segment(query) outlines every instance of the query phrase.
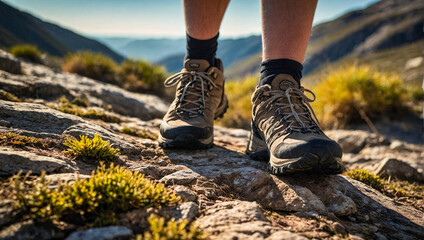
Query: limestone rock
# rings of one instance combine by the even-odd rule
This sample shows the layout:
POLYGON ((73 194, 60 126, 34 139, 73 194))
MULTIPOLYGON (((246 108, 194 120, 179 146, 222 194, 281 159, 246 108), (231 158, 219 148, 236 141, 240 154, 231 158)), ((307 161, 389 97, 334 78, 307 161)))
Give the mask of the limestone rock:
POLYGON ((298 235, 298 234, 287 231, 279 231, 272 234, 268 237, 267 236, 266 240, 283 240, 281 239, 290 240, 307 240, 308 238, 298 235))
POLYGON ((29 240, 50 239, 62 239, 65 237, 63 232, 54 229, 50 229, 40 224, 36 224, 33 220, 27 220, 29 221, 20 222, 12 224, 6 227, 0 231, 0 239, 5 240, 29 240))
POLYGON ((269 221, 268 221, 257 203, 253 202, 239 201, 233 201, 229 202, 224 202, 216 204, 208 209, 206 211, 204 215, 198 219, 199 226, 211 233, 211 239, 263 239, 271 233, 272 227, 269 221))
POLYGON ((78 169, 70 160, 66 160, 44 156, 29 152, 25 151, 21 151, 6 147, 0 147, 0 176, 9 176, 17 173, 22 170, 25 173, 31 171, 35 174, 41 174, 42 171, 46 171, 48 173, 60 173, 73 172, 78 169))
POLYGON ((388 140, 375 134, 364 131, 358 130, 334 130, 330 131, 326 131, 327 135, 334 140, 339 143, 344 153, 357 153, 365 147, 368 146, 373 146, 381 144, 389 144, 388 140))
POLYGON ((92 138, 96 132, 105 140, 109 140, 113 144, 118 147, 124 152, 132 152, 137 150, 137 148, 115 133, 108 130, 101 126, 93 124, 77 116, 60 112, 40 104, 26 103, 19 103, 4 101, 0 100, 0 118, 7 122, 12 129, 18 129, 39 137, 41 136, 55 138, 59 138, 63 135, 71 135, 77 138, 81 135, 86 135, 92 138))
POLYGON ((67 237, 66 240, 78 240, 82 239, 87 240, 108 240, 119 239, 127 237, 129 237, 132 235, 132 231, 129 229, 125 227, 121 226, 109 226, 111 227, 94 228, 81 231, 78 231, 74 232, 67 237))
POLYGON ((424 175, 423 173, 419 173, 416 169, 412 167, 407 163, 397 159, 393 158, 385 158, 379 165, 374 172, 379 175, 385 178, 404 180, 416 181, 421 182, 419 181, 424 181, 424 175))
POLYGON ((190 170, 182 170, 175 172, 160 179, 160 182, 164 182, 170 184, 174 184, 185 185, 190 184, 194 182, 199 178, 202 176, 199 174, 190 170))
POLYGON ((156 118, 161 118, 165 113, 167 109, 167 104, 163 100, 156 96, 148 94, 133 93, 120 88, 116 86, 73 74, 59 72, 53 71, 48 68, 43 66, 24 63, 23 67, 27 75, 15 75, 4 72, 0 72, 0 88, 13 93, 16 95, 24 97, 34 97, 47 99, 58 98, 64 95, 77 97, 76 96, 84 95, 88 97, 91 103, 95 103, 99 106, 110 106, 114 112, 125 115, 137 117, 144 120, 156 118))
POLYGON ((7 53, 3 51, 0 51, 0 70, 1 70, 14 74, 21 74, 22 72, 21 65, 19 61, 10 54, 7 53))
POLYGON ((196 201, 197 197, 196 193, 188 188, 184 186, 180 185, 176 185, 173 189, 178 196, 180 196, 183 201, 196 201))

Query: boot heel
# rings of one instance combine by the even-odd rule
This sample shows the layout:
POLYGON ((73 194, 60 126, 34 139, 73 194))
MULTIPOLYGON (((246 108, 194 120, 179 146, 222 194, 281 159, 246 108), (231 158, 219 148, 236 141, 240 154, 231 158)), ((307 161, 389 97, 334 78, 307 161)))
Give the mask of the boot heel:
POLYGON ((261 137, 257 131, 256 128, 252 122, 251 124, 251 130, 247 146, 246 153, 248 155, 253 159, 251 160, 262 161, 269 161, 269 154, 268 149, 266 143, 261 137))

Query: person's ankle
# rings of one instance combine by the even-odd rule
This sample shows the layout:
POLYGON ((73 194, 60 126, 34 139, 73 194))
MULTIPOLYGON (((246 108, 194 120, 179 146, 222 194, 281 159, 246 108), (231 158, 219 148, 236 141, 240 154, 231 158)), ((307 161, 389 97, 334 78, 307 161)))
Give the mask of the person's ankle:
POLYGON ((211 66, 216 66, 217 61, 215 57, 217 49, 219 33, 215 36, 209 39, 203 40, 201 40, 191 37, 187 32, 186 37, 186 54, 184 60, 189 59, 204 59, 208 61, 211 66))
POLYGON ((272 80, 279 74, 286 74, 290 75, 297 81, 300 87, 300 80, 302 77, 302 73, 303 65, 295 60, 287 59, 271 59, 273 60, 268 60, 261 63, 260 78, 258 83, 258 87, 266 84, 271 84, 272 80))

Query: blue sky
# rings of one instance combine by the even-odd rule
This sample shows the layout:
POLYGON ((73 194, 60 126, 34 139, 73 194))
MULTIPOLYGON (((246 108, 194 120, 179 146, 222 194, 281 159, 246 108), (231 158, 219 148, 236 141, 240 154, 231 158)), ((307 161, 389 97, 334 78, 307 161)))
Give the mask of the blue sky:
MULTIPOLYGON (((185 32, 182 5, 182 0, 2 0, 24 11, 29 12, 43 19, 60 25, 86 35, 99 36, 120 36, 143 37, 183 37, 185 32)), ((260 33, 260 0, 231 0, 222 24, 220 33, 221 37, 237 37, 260 33)), ((319 0, 314 22, 316 24, 330 20, 351 10, 363 8, 378 1, 376 0, 319 0)))

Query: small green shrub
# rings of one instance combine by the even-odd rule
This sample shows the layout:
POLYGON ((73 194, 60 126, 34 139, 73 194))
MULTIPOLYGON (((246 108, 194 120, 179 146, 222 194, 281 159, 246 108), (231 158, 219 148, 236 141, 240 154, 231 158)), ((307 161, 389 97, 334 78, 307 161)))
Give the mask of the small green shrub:
POLYGON ((138 130, 125 126, 119 131, 121 132, 129 135, 136 136, 141 138, 145 138, 153 140, 155 140, 158 138, 157 134, 151 132, 146 130, 138 130))
POLYGON ((21 102, 21 100, 19 98, 12 94, 6 91, 0 89, 0 100, 3 100, 15 102, 21 102))
POLYGON ((120 85, 127 89, 131 91, 142 92, 153 92, 157 93, 162 94, 164 90, 164 81, 167 76, 167 74, 163 66, 153 65, 146 61, 138 60, 126 60, 121 64, 119 72, 119 76, 121 81, 120 85))
POLYGON ((62 66, 62 70, 68 72, 74 73, 108 83, 118 84, 117 75, 118 67, 116 63, 111 59, 102 54, 98 53, 94 53, 87 51, 83 51, 85 52, 80 52, 68 54, 65 58, 62 66))
POLYGON ((137 240, 163 240, 167 239, 178 240, 201 240, 207 238, 207 234, 204 232, 197 226, 193 223, 189 225, 187 220, 182 220, 176 221, 172 219, 165 224, 165 218, 159 217, 152 215, 148 219, 150 226, 150 231, 146 232, 142 235, 137 235, 137 240))
POLYGON ((94 223, 98 225, 107 225, 113 223, 115 219, 105 220, 105 213, 114 213, 109 216, 136 209, 144 209, 150 207, 158 207, 176 203, 180 200, 176 195, 172 193, 161 184, 145 179, 143 175, 138 172, 133 172, 122 167, 111 165, 108 169, 103 163, 96 171, 92 173, 91 179, 78 179, 71 184, 60 182, 58 188, 52 189, 48 187, 49 183, 45 178, 44 171, 38 181, 28 181, 29 173, 22 178, 20 173, 11 178, 11 186, 13 186, 13 207, 20 214, 26 217, 40 221, 59 219, 64 220, 80 219, 79 224, 88 223, 94 223))
POLYGON ((0 133, 0 144, 11 145, 17 147, 25 147, 29 146, 38 148, 47 149, 49 146, 49 142, 45 140, 38 138, 31 137, 17 134, 10 132, 6 132, 8 133, 0 133))
POLYGON ((227 127, 243 128, 248 129, 250 128, 251 114, 251 110, 252 106, 251 101, 251 97, 256 88, 259 77, 257 76, 249 76, 241 80, 237 80, 226 83, 225 90, 227 96, 229 100, 229 107, 223 118, 217 121, 217 123, 227 127))
POLYGON ((351 178, 364 183, 375 189, 379 191, 383 191, 384 189, 384 181, 379 178, 380 177, 368 171, 363 169, 352 169, 345 173, 345 175, 351 178))
POLYGON ((356 122, 362 122, 365 115, 369 120, 378 119, 382 116, 389 117, 396 117, 401 113, 410 110, 406 107, 407 97, 406 90, 400 77, 395 75, 374 71, 368 66, 363 66, 354 65, 344 67, 334 71, 313 89, 318 99, 312 105, 321 123, 321 126, 325 128, 340 128, 356 122))
POLYGON ((10 53, 16 57, 20 58, 36 63, 42 63, 41 54, 41 53, 37 48, 36 46, 30 45, 17 45, 13 47, 12 47, 10 53))
POLYGON ((119 149, 116 149, 111 146, 109 141, 105 141, 96 133, 92 139, 88 137, 83 135, 79 136, 81 140, 79 141, 75 139, 66 139, 64 145, 68 147, 69 149, 65 151, 65 153, 78 158, 86 160, 107 161, 111 161, 115 159, 119 154, 119 149))

